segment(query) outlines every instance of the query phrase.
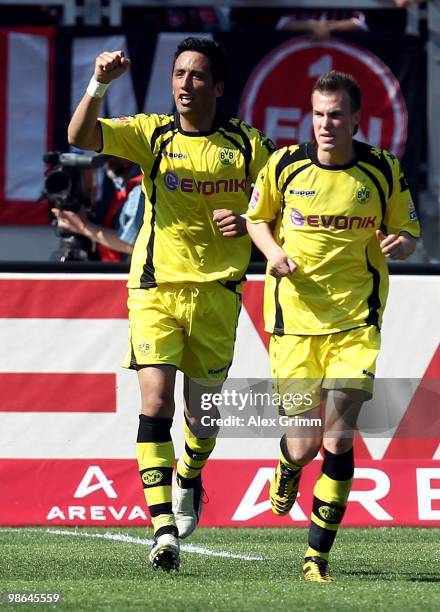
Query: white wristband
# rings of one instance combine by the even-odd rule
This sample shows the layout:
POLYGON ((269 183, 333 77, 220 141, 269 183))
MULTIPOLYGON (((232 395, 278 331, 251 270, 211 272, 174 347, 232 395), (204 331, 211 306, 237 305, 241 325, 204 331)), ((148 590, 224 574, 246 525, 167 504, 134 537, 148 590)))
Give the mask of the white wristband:
POLYGON ((86 91, 89 96, 96 98, 102 98, 104 95, 109 85, 109 84, 99 82, 92 76, 89 83, 86 91))

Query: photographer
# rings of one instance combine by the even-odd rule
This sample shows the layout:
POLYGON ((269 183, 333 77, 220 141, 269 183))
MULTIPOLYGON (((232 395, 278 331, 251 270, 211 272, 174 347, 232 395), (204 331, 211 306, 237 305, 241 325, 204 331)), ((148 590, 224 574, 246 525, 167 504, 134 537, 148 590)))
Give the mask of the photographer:
POLYGON ((107 176, 114 182, 115 192, 105 216, 103 225, 99 225, 91 221, 86 207, 82 205, 78 212, 56 208, 52 208, 52 212, 57 220, 58 228, 84 236, 98 244, 98 250, 101 261, 118 261, 124 258, 122 254, 130 255, 143 218, 144 200, 141 188, 141 181, 142 177, 138 166, 127 160, 110 156, 105 165, 107 176))

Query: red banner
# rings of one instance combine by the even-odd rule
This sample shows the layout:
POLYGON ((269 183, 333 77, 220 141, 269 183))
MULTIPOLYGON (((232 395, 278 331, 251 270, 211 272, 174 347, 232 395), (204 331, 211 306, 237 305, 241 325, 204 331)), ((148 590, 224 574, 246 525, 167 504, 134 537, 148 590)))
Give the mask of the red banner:
POLYGON ((0 402, 1 410, 5 412, 116 412, 116 378, 114 374, 21 373, 0 374, 0 402))
POLYGON ((45 224, 49 222, 48 204, 40 201, 45 168, 42 155, 53 148, 55 84, 55 28, 23 27, 25 28, 0 29, 0 55, 2 59, 0 66, 0 169, 0 223, 7 225, 24 225, 45 224))
MULTIPOLYGON (((2 483, 2 503, 0 507, 0 525, 29 525, 140 526, 150 524, 136 462, 132 460, 0 460, 0 479, 2 483)), ((438 526, 440 519, 440 465, 434 461, 370 461, 357 462, 354 481, 344 521, 344 526, 438 526)), ((200 526, 237 527, 308 526, 312 502, 313 486, 320 469, 321 461, 315 461, 304 470, 298 498, 290 514, 284 517, 277 517, 270 511, 269 484, 276 462, 272 460, 212 460, 204 469, 204 484, 209 501, 204 507, 200 526)))
MULTIPOLYGON (((136 374, 119 367, 127 346, 126 296, 125 277, 58 275, 4 275, 0 280, 1 301, 0 308, 0 410, 3 414, 0 432, 0 476, 1 488, 0 525, 144 525, 148 519, 134 455, 139 398, 136 374)), ((440 377, 440 325, 438 316, 440 277, 392 277, 385 320, 379 368, 382 378, 416 378, 417 385, 401 406, 395 429, 387 437, 358 436, 355 447, 356 473, 345 525, 435 525, 440 519, 440 454, 438 420, 438 381, 440 377)), ((210 502, 203 511, 203 526, 246 526, 307 525, 312 491, 320 466, 319 459, 305 469, 299 497, 290 517, 276 518, 269 509, 268 486, 277 457, 278 441, 274 438, 248 437, 244 439, 220 438, 214 456, 203 473, 210 502)), ((254 279, 245 284, 244 303, 237 332, 237 343, 230 377, 240 380, 269 377, 267 338, 262 325, 262 280, 254 279)), ((183 451, 182 408, 177 393, 173 435, 177 457, 183 451)))

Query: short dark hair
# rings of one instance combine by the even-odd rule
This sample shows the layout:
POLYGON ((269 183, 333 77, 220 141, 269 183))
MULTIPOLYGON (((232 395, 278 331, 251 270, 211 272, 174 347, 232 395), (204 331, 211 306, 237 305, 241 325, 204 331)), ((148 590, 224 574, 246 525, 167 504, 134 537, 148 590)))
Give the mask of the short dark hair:
POLYGON ((174 56, 173 69, 176 61, 180 54, 186 51, 194 51, 204 55, 209 59, 214 84, 225 80, 227 75, 227 61, 225 53, 221 46, 215 41, 211 39, 203 38, 188 37, 179 43, 174 56))
POLYGON ((359 111, 361 107, 361 92, 359 84, 352 75, 333 70, 319 77, 312 90, 312 94, 316 91, 320 93, 341 91, 346 91, 350 99, 352 113, 353 112, 359 111))

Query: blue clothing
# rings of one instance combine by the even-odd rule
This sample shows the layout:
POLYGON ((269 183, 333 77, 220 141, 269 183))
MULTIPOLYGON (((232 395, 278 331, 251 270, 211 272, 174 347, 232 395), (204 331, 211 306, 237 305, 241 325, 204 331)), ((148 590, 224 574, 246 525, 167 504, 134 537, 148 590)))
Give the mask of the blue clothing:
POLYGON ((134 244, 143 221, 144 209, 144 196, 141 189, 141 184, 134 186, 131 190, 120 211, 118 221, 117 232, 120 239, 132 245, 134 244))

